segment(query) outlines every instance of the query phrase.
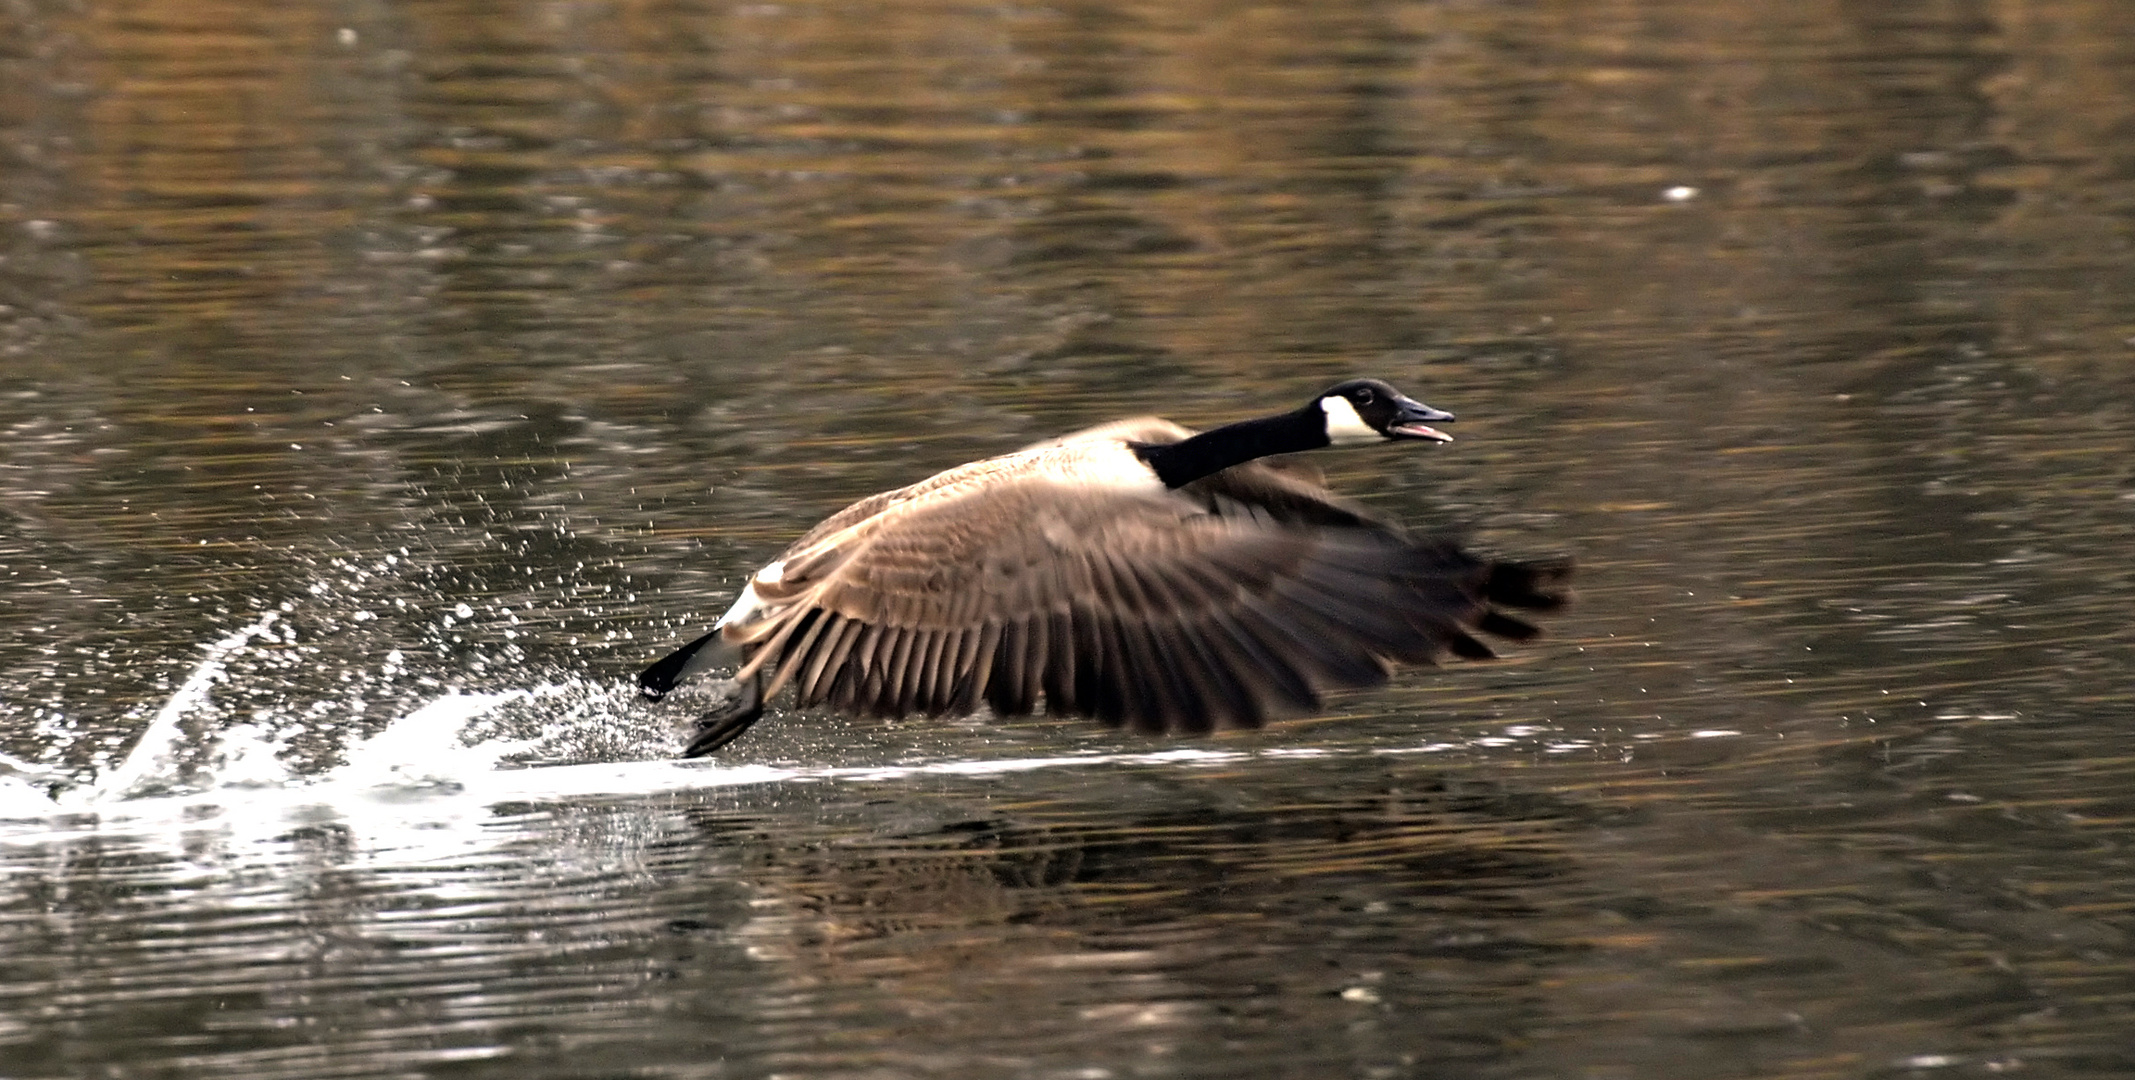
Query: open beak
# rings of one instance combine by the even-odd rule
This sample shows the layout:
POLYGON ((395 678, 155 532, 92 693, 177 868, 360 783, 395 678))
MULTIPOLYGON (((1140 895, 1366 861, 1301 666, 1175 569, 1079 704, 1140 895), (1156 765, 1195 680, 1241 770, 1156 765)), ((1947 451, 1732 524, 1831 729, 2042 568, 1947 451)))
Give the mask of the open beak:
POLYGON ((1440 442, 1452 442, 1452 437, 1429 424, 1451 422, 1455 420, 1454 414, 1437 409, 1403 396, 1396 403, 1398 412, 1388 430, 1393 436, 1440 442))

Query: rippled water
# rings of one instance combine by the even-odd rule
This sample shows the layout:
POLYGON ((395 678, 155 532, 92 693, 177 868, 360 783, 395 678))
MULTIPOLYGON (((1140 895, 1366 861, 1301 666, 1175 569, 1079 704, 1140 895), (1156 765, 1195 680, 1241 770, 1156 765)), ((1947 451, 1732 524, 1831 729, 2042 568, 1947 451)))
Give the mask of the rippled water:
POLYGON ((1320 1077, 2125 1076, 2135 1072, 2135 770, 2128 555, 2135 532, 2135 8, 2113 3, 1129 5, 454 3, 287 5, 23 2, 0 8, 0 1074, 9 1076, 1320 1077), (1580 600, 1507 662, 1418 674, 1267 733, 1164 743, 1049 721, 869 723, 780 712, 711 762, 674 762, 681 732, 633 702, 629 676, 724 607, 742 575, 824 514, 858 496, 1091 422, 1150 411, 1202 425, 1274 409, 1366 372, 1462 415, 1452 446, 1325 456, 1334 485, 1416 525, 1464 529, 1492 550, 1577 557, 1580 600))

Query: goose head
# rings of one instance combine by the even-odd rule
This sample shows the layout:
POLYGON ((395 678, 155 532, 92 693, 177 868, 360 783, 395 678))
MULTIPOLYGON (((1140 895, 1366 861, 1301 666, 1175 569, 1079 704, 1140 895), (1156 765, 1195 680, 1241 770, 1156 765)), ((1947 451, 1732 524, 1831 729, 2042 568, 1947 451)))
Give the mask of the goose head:
POLYGON ((1450 443, 1453 437, 1429 425, 1454 421, 1454 415, 1412 399, 1385 382, 1374 379, 1353 379, 1336 385, 1323 392, 1313 403, 1322 415, 1328 446, 1348 446, 1391 441, 1419 440, 1450 443))

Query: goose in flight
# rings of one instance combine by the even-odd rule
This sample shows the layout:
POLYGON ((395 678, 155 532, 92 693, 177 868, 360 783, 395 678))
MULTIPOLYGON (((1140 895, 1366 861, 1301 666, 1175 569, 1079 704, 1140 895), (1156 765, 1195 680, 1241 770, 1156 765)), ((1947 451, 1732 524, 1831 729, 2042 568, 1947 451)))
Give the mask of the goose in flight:
POLYGON ((1445 537, 1417 537, 1326 490, 1310 472, 1259 459, 1327 447, 1452 440, 1434 426, 1455 419, 1371 378, 1336 384, 1297 409, 1197 433, 1157 417, 1121 420, 945 471, 918 483, 861 500, 821 522, 753 576, 711 631, 648 667, 637 679, 642 695, 658 699, 699 673, 733 662, 740 693, 701 718, 684 756, 703 756, 733 741, 761 716, 765 702, 790 684, 796 705, 880 717, 963 715, 988 707, 995 715, 1077 714, 1146 732, 1210 732, 1318 710, 1327 691, 1382 684, 1394 665, 1493 657, 1485 635, 1522 642, 1539 631, 1507 609, 1548 610, 1563 603, 1569 562, 1520 563, 1475 555, 1445 537))

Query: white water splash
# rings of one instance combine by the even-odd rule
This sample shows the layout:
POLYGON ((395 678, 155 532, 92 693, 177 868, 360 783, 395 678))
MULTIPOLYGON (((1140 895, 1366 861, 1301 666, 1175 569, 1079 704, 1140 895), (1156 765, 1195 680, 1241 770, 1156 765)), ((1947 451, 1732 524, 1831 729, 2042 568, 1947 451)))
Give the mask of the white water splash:
POLYGON ((65 783, 66 777, 57 771, 4 754, 0 754, 0 819, 41 816, 51 812, 55 804, 46 791, 55 785, 65 783))
POLYGON ((276 733, 256 723, 233 723, 211 736, 215 744, 181 775, 187 720, 214 714, 213 687, 227 678, 232 657, 272 630, 281 613, 271 612, 205 647, 205 654, 161 707, 121 764, 92 784, 50 795, 66 778, 25 762, 0 762, 0 818, 20 820, 60 816, 70 821, 61 831, 105 828, 124 823, 196 834, 204 827, 272 836, 326 814, 387 847, 404 847, 408 830, 435 831, 442 823, 484 816, 494 804, 606 795, 634 795, 757 784, 830 781, 881 782, 919 775, 983 776, 1063 767, 1139 763, 1190 765, 1233 764, 1252 755, 1195 748, 1002 760, 954 760, 885 766, 815 767, 725 766, 706 761, 649 760, 512 768, 510 759, 531 749, 538 739, 469 735, 513 706, 541 705, 549 719, 606 722, 630 715, 631 688, 552 684, 494 694, 450 690, 345 748, 345 762, 317 776, 302 776, 285 763, 276 733))
POLYGON ((504 757, 529 747, 530 741, 491 741, 475 746, 468 746, 461 735, 467 724, 508 702, 561 691, 561 687, 545 687, 540 690, 485 694, 449 693, 422 706, 375 735, 347 748, 345 763, 329 772, 321 782, 326 786, 461 790, 466 777, 494 771, 504 757))
POLYGON ((66 777, 28 762, 0 761, 0 846, 42 843, 73 836, 119 833, 176 851, 233 853, 284 841, 293 831, 332 823, 359 859, 391 858, 400 862, 455 858, 488 844, 499 806, 798 783, 888 783, 916 777, 984 777, 1055 769, 1129 766, 1228 767, 1259 760, 1453 751, 1463 745, 1449 742, 1343 751, 1311 747, 1219 749, 1202 746, 983 760, 958 758, 843 766, 739 765, 660 758, 524 767, 542 740, 606 739, 598 745, 619 756, 659 754, 668 743, 637 709, 632 686, 571 680, 502 692, 472 692, 448 687, 370 736, 347 743, 342 764, 308 776, 287 764, 287 736, 265 724, 218 717, 212 691, 255 639, 269 637, 279 615, 271 612, 206 647, 205 654, 157 712, 125 761, 94 783, 65 791, 66 777), (214 728, 205 753, 186 753, 186 729, 214 728))
POLYGON ((182 720, 190 713, 210 704, 210 687, 225 676, 227 658, 273 626, 280 614, 270 611, 257 620, 207 647, 207 654, 160 709, 121 766, 105 776, 85 794, 87 802, 101 802, 127 797, 153 782, 168 781, 165 771, 172 767, 174 754, 182 738, 182 720))

